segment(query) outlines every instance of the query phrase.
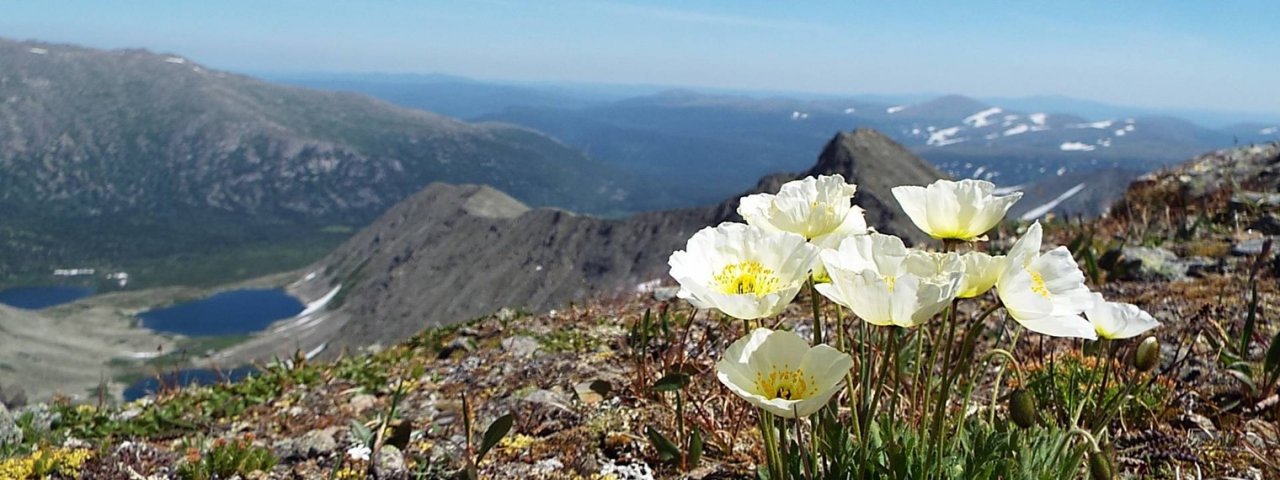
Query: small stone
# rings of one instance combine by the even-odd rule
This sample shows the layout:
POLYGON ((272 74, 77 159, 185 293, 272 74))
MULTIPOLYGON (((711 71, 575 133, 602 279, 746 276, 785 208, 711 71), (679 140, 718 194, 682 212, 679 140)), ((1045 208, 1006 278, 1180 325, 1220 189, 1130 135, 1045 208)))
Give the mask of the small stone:
POLYGON ((1280 216, 1275 213, 1269 213, 1250 224, 1249 228, 1265 235, 1280 235, 1280 216))
POLYGON ((679 291, 679 287, 661 287, 653 289, 653 299, 660 301, 667 301, 676 298, 679 291))
POLYGON ((1253 192, 1249 191, 1242 191, 1233 195, 1230 200, 1230 206, 1234 209, 1251 209, 1280 207, 1280 193, 1253 192))
POLYGON ((517 317, 517 312, 509 307, 505 307, 496 312, 495 317, 499 320, 505 322, 513 320, 517 317))
POLYGON ((308 432, 296 440, 292 457, 297 458, 310 458, 327 456, 334 452, 338 446, 334 436, 336 429, 331 427, 331 428, 320 430, 313 430, 308 432))
POLYGON ((583 403, 589 405, 593 405, 602 401, 612 390, 612 385, 608 382, 597 379, 582 382, 575 385, 575 390, 578 400, 583 403))
POLYGON ((376 405, 377 399, 374 395, 368 394, 360 394, 351 398, 349 404, 357 414, 363 412, 372 408, 376 405))
POLYGON ((1265 243, 1269 239, 1263 238, 1252 238, 1236 243, 1232 249, 1232 254, 1240 256, 1251 256, 1260 255, 1263 251, 1265 243))
POLYGON ((68 449, 83 449, 90 448, 93 446, 90 442, 74 437, 67 437, 63 442, 62 447, 68 449))
POLYGON ((1194 413, 1188 413, 1180 416, 1175 419, 1174 423, 1187 429, 1191 435, 1203 440, 1209 440, 1214 438, 1217 433, 1217 429, 1211 420, 1202 415, 1194 413))
POLYGON ((503 339, 500 343, 503 350, 513 356, 521 358, 532 357, 541 347, 540 343, 536 340, 527 336, 519 335, 503 339))
POLYGON ((1187 268, 1187 275, 1193 277, 1202 278, 1210 274, 1216 274, 1223 273, 1225 266, 1223 261, 1217 260, 1202 256, 1196 256, 1185 259, 1184 263, 1187 268))
POLYGON ((437 356, 439 359, 445 359, 450 357, 459 352, 471 352, 475 350, 475 346, 469 338, 460 336, 453 339, 441 349, 437 356))
POLYGON ((112 420, 120 422, 127 421, 137 417, 142 414, 142 409, 138 407, 130 407, 115 413, 111 415, 112 420))
POLYGON ((391 445, 383 445, 378 454, 377 468, 380 478, 398 478, 408 472, 404 461, 404 456, 401 450, 391 445))
POLYGON ((532 392, 525 396, 522 401, 542 406, 546 406, 572 413, 573 410, 568 399, 561 393, 543 389, 539 389, 532 392))

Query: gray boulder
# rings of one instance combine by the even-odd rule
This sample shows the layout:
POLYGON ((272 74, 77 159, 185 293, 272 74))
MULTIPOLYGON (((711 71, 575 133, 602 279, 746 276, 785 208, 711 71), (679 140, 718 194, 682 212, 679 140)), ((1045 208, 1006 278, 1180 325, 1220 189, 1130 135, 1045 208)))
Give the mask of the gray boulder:
POLYGON ((1127 246, 1122 249, 1122 257, 1126 267, 1125 279, 1130 280, 1157 281, 1170 281, 1177 280, 1187 277, 1188 265, 1184 262, 1172 251, 1158 247, 1145 247, 1127 246))

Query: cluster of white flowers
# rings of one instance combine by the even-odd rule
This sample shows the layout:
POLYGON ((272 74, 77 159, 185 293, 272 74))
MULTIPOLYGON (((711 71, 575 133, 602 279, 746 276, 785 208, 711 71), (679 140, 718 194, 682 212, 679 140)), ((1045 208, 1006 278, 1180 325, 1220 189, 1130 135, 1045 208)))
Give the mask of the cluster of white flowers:
MULTIPOLYGON (((680 283, 679 295, 699 308, 716 309, 735 318, 753 320, 775 316, 788 306, 808 280, 823 279, 815 288, 821 294, 870 324, 910 328, 925 324, 958 298, 976 298, 993 289, 1010 317, 1032 332, 1058 337, 1119 339, 1133 337, 1159 324, 1135 305, 1107 302, 1086 287, 1084 275, 1065 246, 1041 252, 1042 229, 1039 223, 1032 224, 1006 255, 991 255, 977 251, 937 253, 906 247, 901 239, 868 229, 862 210, 851 203, 857 189, 838 174, 794 181, 783 185, 778 193, 744 196, 737 211, 748 223, 726 223, 701 230, 670 258, 671 275, 680 283)), ((849 355, 826 345, 812 346, 793 333, 760 328, 733 343, 718 364, 718 378, 733 391, 766 411, 785 417, 807 416, 818 410, 837 391, 853 363, 849 355)), ((992 183, 978 180, 938 181, 928 186, 899 186, 891 191, 914 224, 931 237, 953 243, 982 241, 1022 194, 995 196, 992 183)))

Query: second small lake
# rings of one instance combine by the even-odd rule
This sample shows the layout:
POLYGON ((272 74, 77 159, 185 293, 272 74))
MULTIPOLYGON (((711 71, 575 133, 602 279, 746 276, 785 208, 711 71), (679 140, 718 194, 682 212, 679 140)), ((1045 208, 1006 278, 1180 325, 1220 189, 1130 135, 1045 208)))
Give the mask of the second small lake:
POLYGON ((159 332, 174 333, 188 336, 239 335, 259 332, 275 321, 296 315, 305 308, 299 301, 281 289, 244 289, 222 292, 204 299, 179 304, 169 307, 144 312, 138 315, 143 326, 159 332))
POLYGON ((59 286, 35 286, 17 287, 0 290, 0 303, 22 309, 36 310, 70 302, 93 295, 94 289, 87 287, 61 285, 59 286))

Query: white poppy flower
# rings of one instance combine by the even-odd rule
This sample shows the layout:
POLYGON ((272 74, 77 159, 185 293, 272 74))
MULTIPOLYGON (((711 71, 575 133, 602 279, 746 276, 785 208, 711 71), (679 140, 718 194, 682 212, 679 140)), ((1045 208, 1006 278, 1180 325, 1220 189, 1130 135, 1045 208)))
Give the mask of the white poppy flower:
POLYGON ((833 236, 842 237, 865 233, 867 229, 863 209, 852 205, 851 200, 857 186, 847 183, 841 174, 826 176, 810 177, 785 183, 776 194, 755 194, 741 198, 737 211, 748 224, 769 230, 795 233, 820 244, 825 237, 833 236))
POLYGON ((946 307, 955 296, 963 277, 963 265, 955 255, 934 258, 922 252, 910 253, 901 240, 893 236, 875 233, 846 238, 836 250, 826 250, 819 254, 832 283, 816 285, 818 292, 835 302, 846 307, 863 320, 876 325, 910 327, 923 323, 946 307))
POLYGON ((777 315, 792 301, 807 278, 816 260, 817 249, 797 234, 771 231, 736 223, 725 223, 715 227, 707 227, 694 234, 688 241, 685 250, 674 252, 669 259, 670 273, 681 285, 678 296, 688 300, 699 308, 714 308, 739 319, 756 319, 777 315))
POLYGON ((908 216, 918 228, 936 239, 952 239, 968 241, 985 240, 984 234, 999 223, 1011 206, 1022 196, 1021 192, 999 197, 993 195, 995 186, 990 182, 980 180, 966 179, 961 181, 938 180, 926 187, 914 186, 900 186, 892 188, 892 193, 908 216))
POLYGON ((1140 308, 1132 304, 1106 301, 1100 293, 1094 293, 1094 306, 1084 313, 1093 326, 1098 336, 1107 339, 1124 339, 1137 336, 1160 325, 1152 316, 1140 308))
POLYGON ((994 287, 1005 267, 1006 258, 1002 256, 992 256, 982 252, 969 252, 959 256, 964 265, 965 274, 957 298, 972 298, 982 295, 994 287))
POLYGON ((810 346, 807 342, 792 332, 758 328, 731 344, 717 364, 717 377, 726 387, 752 404, 776 415, 787 418, 806 417, 820 410, 840 388, 853 363, 849 355, 827 345, 810 346))
POLYGON ((997 292, 1006 309, 1013 318, 1029 330, 1050 336, 1095 339, 1097 335, 1092 325, 1080 315, 1094 305, 1094 297, 1084 284, 1084 275, 1065 246, 1040 254, 1042 233, 1041 226, 1037 221, 1014 245, 1007 256, 1006 267, 997 283, 997 292))

